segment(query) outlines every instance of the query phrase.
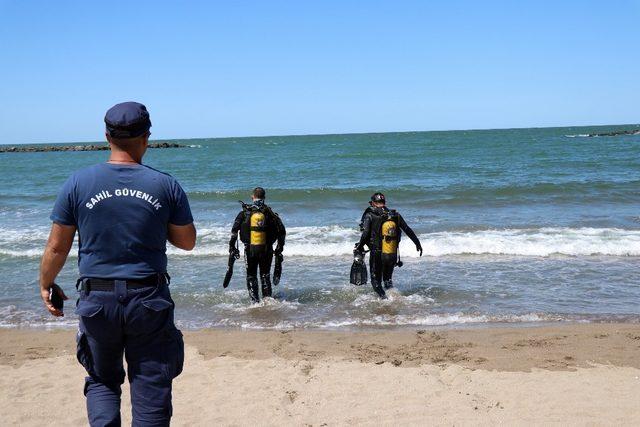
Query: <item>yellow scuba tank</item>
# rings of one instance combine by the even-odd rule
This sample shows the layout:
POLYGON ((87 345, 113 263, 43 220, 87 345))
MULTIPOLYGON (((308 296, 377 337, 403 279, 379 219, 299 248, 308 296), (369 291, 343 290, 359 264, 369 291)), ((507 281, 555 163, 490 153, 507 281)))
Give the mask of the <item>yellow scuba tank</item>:
POLYGON ((267 241, 266 224, 265 217, 264 213, 258 211, 251 214, 250 221, 250 244, 253 246, 259 246, 266 245, 267 241))
POLYGON ((398 247, 398 234, 397 225, 395 221, 388 219, 383 223, 381 228, 382 242, 381 248, 383 254, 396 254, 398 247))

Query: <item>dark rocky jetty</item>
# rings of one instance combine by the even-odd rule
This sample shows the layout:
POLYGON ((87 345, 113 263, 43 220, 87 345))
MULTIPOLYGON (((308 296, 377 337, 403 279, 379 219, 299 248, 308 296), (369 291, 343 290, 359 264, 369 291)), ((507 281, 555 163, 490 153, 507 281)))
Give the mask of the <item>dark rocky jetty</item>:
MULTIPOLYGON (((0 153, 13 152, 43 152, 66 151, 102 151, 109 150, 109 146, 106 144, 97 145, 91 144, 93 145, 66 145, 44 146, 0 146, 0 153)), ((186 148, 189 146, 173 143, 161 142, 159 143, 151 143, 147 146, 150 148, 186 148)))
POLYGON ((633 135, 640 135, 640 129, 637 129, 633 130, 623 130, 604 133, 597 133, 589 134, 586 136, 591 137, 607 137, 612 136, 633 135))

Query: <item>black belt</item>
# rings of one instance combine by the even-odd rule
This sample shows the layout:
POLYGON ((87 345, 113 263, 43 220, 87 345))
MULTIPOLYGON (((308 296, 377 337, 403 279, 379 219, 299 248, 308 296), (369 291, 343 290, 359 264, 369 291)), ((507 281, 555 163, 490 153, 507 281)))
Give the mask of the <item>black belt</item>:
MULTIPOLYGON (((170 278, 168 274, 164 273, 165 274, 155 274, 142 279, 130 280, 125 280, 127 289, 137 289, 149 287, 155 287, 169 283, 170 278)), ((115 287, 115 280, 95 278, 87 278, 79 281, 79 290, 90 292, 91 290, 98 291, 113 291, 115 287)))

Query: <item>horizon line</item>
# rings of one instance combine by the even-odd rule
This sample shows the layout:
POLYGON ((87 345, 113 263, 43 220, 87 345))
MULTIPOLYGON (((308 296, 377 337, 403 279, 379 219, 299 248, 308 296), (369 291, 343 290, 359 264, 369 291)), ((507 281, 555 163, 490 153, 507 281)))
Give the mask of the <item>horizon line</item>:
MULTIPOLYGON (((640 126, 640 123, 627 123, 625 124, 603 124, 581 125, 547 126, 517 127, 495 128, 478 128, 456 129, 424 130, 389 131, 367 132, 320 133, 310 133, 270 135, 219 136, 211 137, 165 138, 167 139, 150 139, 149 142, 170 141, 182 141, 210 139, 225 139, 274 138, 324 136, 351 135, 374 135, 400 133, 460 132, 491 131, 521 130, 530 129, 549 129, 570 128, 593 127, 618 126, 640 126)), ((106 140, 95 141, 78 141, 56 142, 38 142, 6 143, 0 142, 0 145, 42 145, 46 144, 51 145, 76 144, 99 144, 106 143, 106 140)))

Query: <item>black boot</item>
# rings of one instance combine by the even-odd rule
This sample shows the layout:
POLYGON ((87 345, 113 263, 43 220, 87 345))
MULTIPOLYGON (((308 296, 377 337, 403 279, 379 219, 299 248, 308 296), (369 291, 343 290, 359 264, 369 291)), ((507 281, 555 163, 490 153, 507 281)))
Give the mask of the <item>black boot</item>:
POLYGON ((387 299, 386 294, 384 289, 380 282, 377 278, 375 279, 372 277, 371 283, 374 290, 378 295, 381 299, 387 299))
POLYGON ((263 298, 272 296, 272 291, 270 275, 269 274, 268 274, 261 275, 262 294, 263 298))
POLYGON ((258 281, 256 277, 247 277, 247 286, 249 293, 252 302, 259 302, 260 298, 259 299, 258 281))
POLYGON ((393 283, 391 279, 384 281, 384 289, 387 290, 391 288, 393 288, 393 283))

